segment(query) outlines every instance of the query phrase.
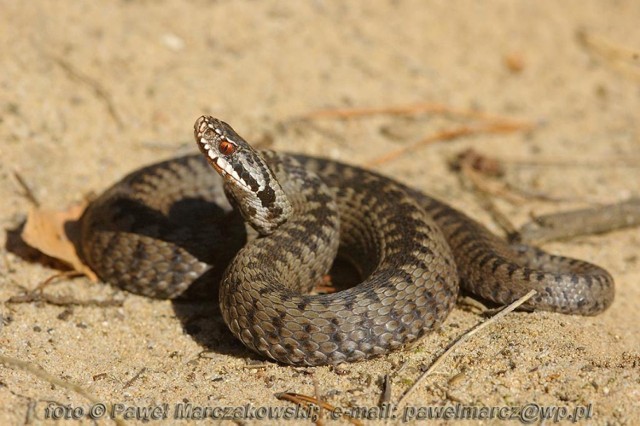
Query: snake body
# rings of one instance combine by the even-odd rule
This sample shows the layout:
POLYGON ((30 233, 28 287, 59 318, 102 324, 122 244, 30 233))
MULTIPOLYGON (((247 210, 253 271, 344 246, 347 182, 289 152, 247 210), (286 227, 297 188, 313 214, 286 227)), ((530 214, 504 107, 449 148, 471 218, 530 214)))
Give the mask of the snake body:
POLYGON ((461 285, 471 292, 496 303, 509 303, 534 288, 538 293, 526 304, 531 308, 592 316, 606 309, 614 299, 613 279, 604 269, 583 261, 551 255, 533 247, 508 244, 465 215, 435 199, 379 174, 335 161, 299 155, 254 150, 228 124, 207 116, 197 119, 194 135, 202 153, 170 160, 138 170, 117 183, 91 204, 82 218, 81 253, 100 278, 132 292, 160 298, 175 298, 209 271, 220 277, 219 301, 223 318, 233 334, 251 349, 280 362, 297 365, 317 365, 356 361, 384 354, 416 340, 443 322, 453 307, 461 285), (352 262, 364 281, 343 291, 324 295, 306 294, 326 275, 336 255, 352 262), (244 230, 243 219, 257 231, 258 237, 244 230))

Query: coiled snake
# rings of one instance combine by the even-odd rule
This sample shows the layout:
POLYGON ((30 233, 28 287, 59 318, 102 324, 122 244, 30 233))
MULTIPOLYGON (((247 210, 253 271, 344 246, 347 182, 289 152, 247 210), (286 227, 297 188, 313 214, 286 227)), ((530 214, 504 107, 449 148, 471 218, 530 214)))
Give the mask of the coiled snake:
POLYGON ((453 307, 461 284, 474 294, 499 303, 509 303, 534 288, 537 292, 528 307, 590 316, 606 309, 615 297, 612 277, 600 267, 578 260, 555 256, 528 246, 507 244, 464 214, 432 198, 376 173, 330 160, 297 155, 255 151, 228 124, 204 115, 195 122, 195 139, 202 153, 166 161, 132 173, 93 202, 82 218, 81 254, 102 279, 132 292, 160 298, 175 298, 206 272, 214 270, 223 275, 218 293, 223 318, 233 334, 251 349, 286 364, 317 365, 359 360, 386 353, 419 338, 442 322, 453 307), (337 253, 350 261, 365 279, 359 285, 326 296, 306 294, 328 271, 337 253), (241 215, 260 235, 249 239, 240 221, 241 215))

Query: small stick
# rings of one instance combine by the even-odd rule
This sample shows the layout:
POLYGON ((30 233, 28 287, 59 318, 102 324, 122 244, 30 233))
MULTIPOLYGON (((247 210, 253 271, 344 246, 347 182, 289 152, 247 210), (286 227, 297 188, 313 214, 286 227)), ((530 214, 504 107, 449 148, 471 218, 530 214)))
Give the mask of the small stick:
POLYGON ((531 243, 539 243, 554 240, 570 238, 580 235, 586 235, 602 233, 622 228, 640 225, 640 198, 634 198, 614 204, 551 214, 536 217, 530 222, 522 226, 519 231, 522 242, 531 243))
POLYGON ((455 351, 459 346, 481 330, 496 322, 514 310, 536 294, 536 290, 531 290, 527 294, 510 304, 497 314, 485 321, 479 324, 464 334, 450 345, 450 347, 440 356, 434 362, 403 395, 398 402, 397 406, 400 407, 406 400, 425 380, 430 374, 440 366, 446 357, 455 351))
MULTIPOLYGON (((54 376, 31 363, 3 355, 0 354, 0 362, 6 365, 18 368, 24 371, 28 372, 52 385, 56 385, 76 393, 84 397, 94 403, 100 403, 102 402, 79 385, 62 380, 54 376)), ((115 423, 119 425, 124 426, 126 423, 120 419, 114 419, 115 423)), ((107 403, 106 402, 107 412, 111 412, 111 404, 107 403)))
POLYGON ((127 381, 123 387, 123 389, 125 389, 131 386, 142 374, 146 372, 146 367, 144 367, 138 371, 137 374, 128 381, 127 381))
POLYGON ((503 170, 498 162, 492 164, 486 163, 487 159, 479 154, 472 150, 469 150, 459 156, 459 166, 463 177, 465 177, 472 186, 477 197, 485 210, 489 212, 495 222, 504 230, 507 235, 513 235, 517 232, 514 225, 511 222, 497 207, 493 201, 488 195, 500 195, 511 202, 518 203, 524 201, 506 189, 506 185, 502 183, 498 185, 489 185, 494 181, 488 181, 483 172, 492 174, 496 176, 502 174, 503 170), (485 170, 480 168, 484 161, 486 167, 492 166, 485 170))
MULTIPOLYGON (((288 393, 278 393, 274 396, 279 400, 284 400, 292 402, 299 405, 303 405, 303 403, 318 405, 318 406, 330 411, 333 411, 337 408, 328 403, 320 401, 313 397, 301 394, 286 392, 288 393)), ((364 424, 357 419, 346 416, 346 420, 355 425, 360 426, 364 424)))
POLYGON ((339 108, 319 110, 303 115, 301 119, 347 119, 367 117, 378 115, 405 116, 411 116, 429 113, 434 114, 440 114, 491 121, 508 121, 506 118, 488 114, 482 112, 471 110, 463 110, 455 109, 443 104, 427 103, 417 103, 415 104, 388 107, 352 108, 339 108))
POLYGON ((469 126, 463 126, 442 131, 411 144, 407 145, 366 162, 366 166, 372 167, 376 167, 396 159, 401 156, 427 145, 443 141, 448 141, 471 135, 502 133, 508 133, 518 131, 528 130, 532 128, 531 123, 501 122, 496 122, 481 125, 469 126))
POLYGON ((513 204, 517 205, 526 202, 528 197, 548 201, 563 201, 561 199, 540 193, 533 193, 519 189, 515 189, 505 181, 490 179, 504 176, 504 169, 502 161, 480 154, 471 148, 459 154, 453 164, 455 168, 460 170, 462 175, 471 186, 484 209, 489 212, 495 222, 503 229, 510 239, 517 239, 519 234, 515 227, 508 218, 498 208, 490 196, 500 197, 513 204))
POLYGON ((83 274, 77 271, 67 271, 61 273, 52 275, 41 283, 33 290, 18 296, 13 296, 6 301, 6 303, 20 304, 22 303, 43 302, 58 306, 85 306, 108 307, 114 306, 119 307, 123 305, 123 300, 112 299, 106 300, 79 300, 72 297, 60 296, 56 296, 44 293, 44 288, 51 284, 55 279, 82 276, 83 274))
POLYGON ((56 63, 71 77, 92 88, 97 97, 105 103, 109 114, 115 122, 119 128, 123 128, 123 123, 115 107, 110 95, 96 80, 81 72, 64 59, 50 55, 48 56, 56 63))
POLYGON ((534 159, 526 159, 514 156, 502 156, 500 161, 504 164, 526 167, 550 167, 573 168, 586 168, 590 169, 599 168, 631 168, 635 169, 640 168, 640 157, 630 155, 626 157, 609 157, 598 161, 588 160, 560 160, 553 158, 538 157, 534 159))
POLYGON ((619 45, 614 43, 602 36, 596 35, 585 30, 586 29, 581 29, 576 32, 576 35, 580 43, 586 47, 591 48, 613 59, 620 59, 632 62, 634 61, 640 63, 640 51, 619 45))
POLYGON ((38 291, 42 293, 44 289, 58 279, 63 279, 80 277, 84 275, 84 274, 78 271, 73 270, 69 271, 65 271, 50 276, 39 284, 36 287, 34 291, 38 291))
POLYGON ((609 62, 615 68, 633 78, 640 79, 640 72, 638 67, 640 64, 640 51, 614 44, 602 36, 595 35, 583 29, 576 31, 576 37, 579 43, 588 50, 598 55, 609 62))
POLYGON ((242 369, 250 369, 263 370, 268 368, 269 366, 268 364, 264 363, 258 363, 254 364, 246 364, 241 366, 242 369))
POLYGON ((40 207, 40 203, 32 190, 25 180, 17 170, 14 170, 14 176, 19 184, 22 188, 24 192, 23 195, 32 205, 36 207, 40 207))
POLYGON ((124 304, 122 300, 108 299, 110 300, 80 300, 70 297, 63 297, 46 294, 42 294, 34 292, 33 292, 18 296, 14 296, 7 300, 6 303, 19 304, 25 303, 42 302, 52 305, 59 306, 70 306, 113 307, 120 307, 124 304))
POLYGON ((314 374, 313 379, 314 391, 315 397, 318 402, 319 411, 318 412, 318 419, 316 423, 319 426, 321 426, 325 423, 322 421, 323 415, 322 400, 321 396, 320 387, 316 377, 314 374))

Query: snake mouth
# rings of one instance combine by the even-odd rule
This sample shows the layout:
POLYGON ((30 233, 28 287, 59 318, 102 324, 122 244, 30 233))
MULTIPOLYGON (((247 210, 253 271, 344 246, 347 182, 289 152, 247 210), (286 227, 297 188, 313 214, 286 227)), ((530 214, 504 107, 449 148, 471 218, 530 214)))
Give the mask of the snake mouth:
POLYGON ((216 172, 223 176, 226 174, 226 173, 222 167, 218 165, 218 156, 210 161, 209 162, 212 167, 216 170, 216 172))
POLYGON ((214 157, 216 158, 211 158, 209 162, 216 171, 220 174, 223 179, 227 179, 227 178, 236 183, 246 189, 247 184, 242 180, 238 174, 229 163, 220 157, 214 157))

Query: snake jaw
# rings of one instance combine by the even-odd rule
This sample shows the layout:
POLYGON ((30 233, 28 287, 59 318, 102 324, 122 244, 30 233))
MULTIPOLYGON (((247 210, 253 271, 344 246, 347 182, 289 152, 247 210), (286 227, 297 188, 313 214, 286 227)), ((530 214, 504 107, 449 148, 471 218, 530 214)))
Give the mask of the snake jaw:
POLYGON ((232 130, 225 123, 211 117, 201 116, 196 122, 194 126, 194 135, 200 149, 206 157, 209 164, 224 178, 230 177, 236 183, 249 190, 249 186, 239 175, 225 158, 227 155, 220 150, 220 144, 223 142, 233 145, 234 151, 241 145, 233 139, 230 134, 232 130))
POLYGON ((243 180, 233 168, 230 163, 226 161, 221 157, 216 157, 209 162, 214 168, 223 178, 229 176, 232 180, 240 185, 244 188, 248 190, 250 189, 248 184, 243 180))
POLYGON ((222 167, 217 164, 217 162, 218 158, 216 157, 210 163, 217 172, 222 175, 226 173, 222 167))

